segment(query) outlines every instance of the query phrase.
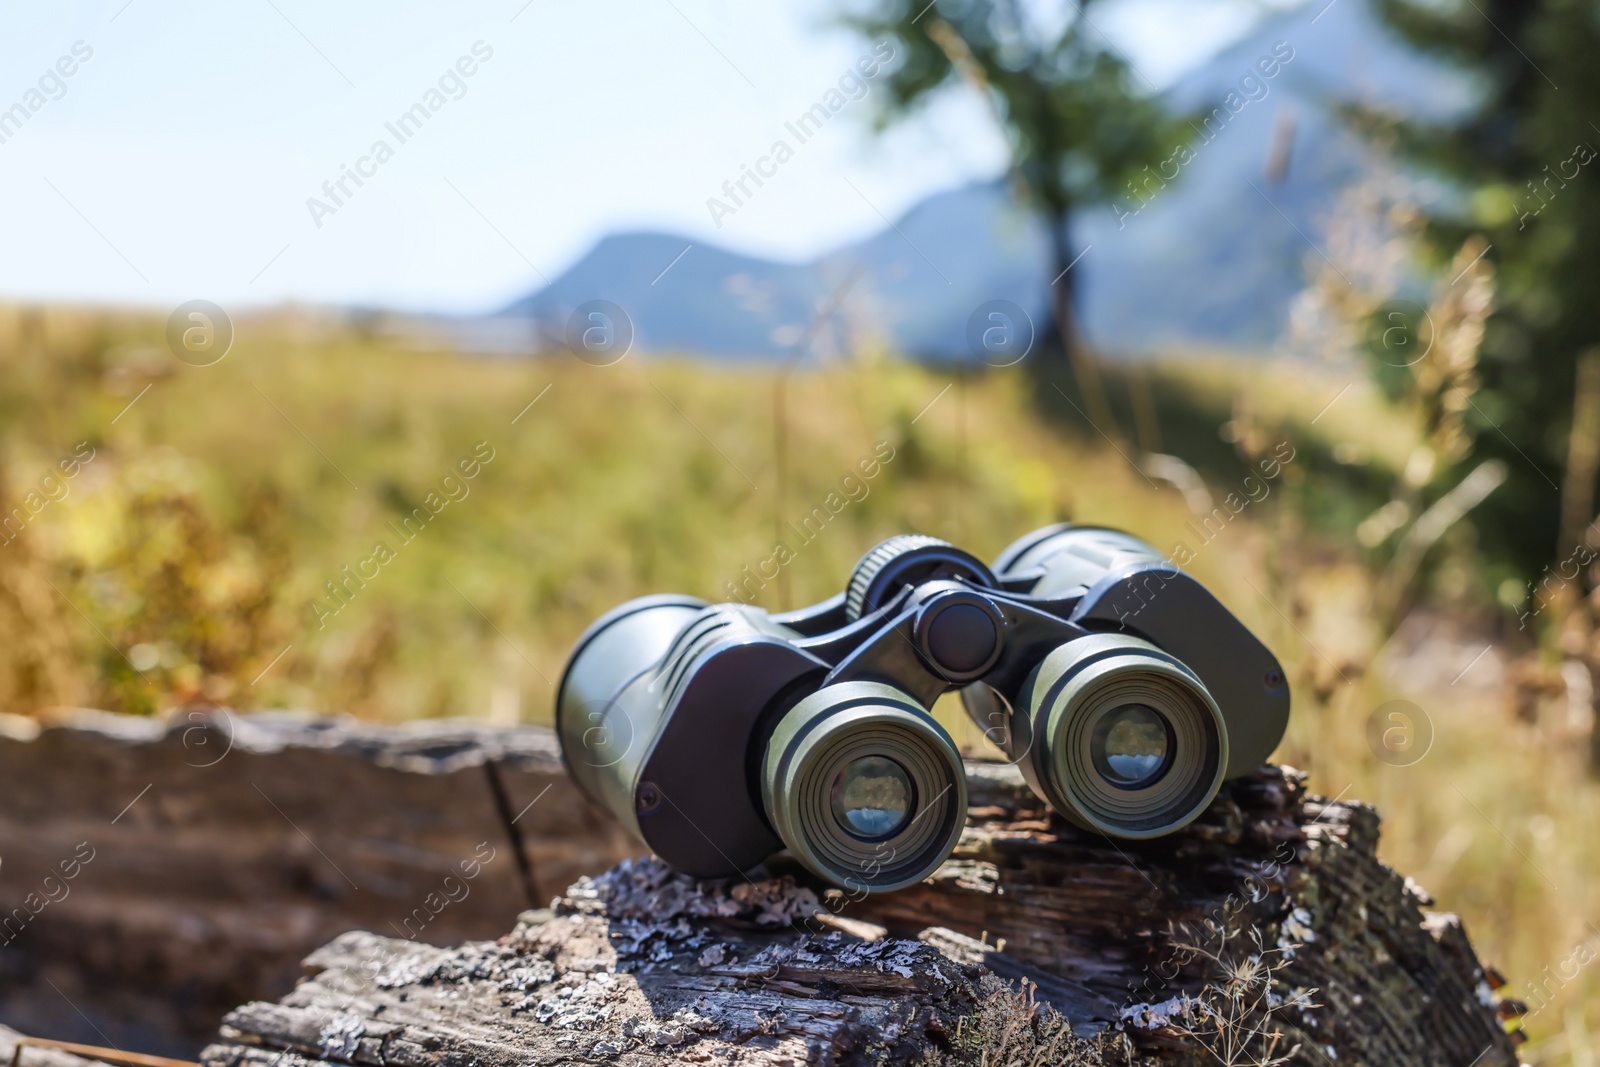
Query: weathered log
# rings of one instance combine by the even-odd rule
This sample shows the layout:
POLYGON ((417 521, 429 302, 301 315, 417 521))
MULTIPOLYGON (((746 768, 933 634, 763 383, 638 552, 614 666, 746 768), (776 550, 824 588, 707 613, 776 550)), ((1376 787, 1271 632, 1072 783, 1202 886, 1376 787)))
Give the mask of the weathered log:
POLYGON ((26 1041, 25 1035, 4 1026, 0 1026, 0 1064, 11 1065, 15 1062, 15 1067, 102 1067, 93 1061, 57 1049, 25 1046, 18 1052, 18 1040, 26 1041))
POLYGON ((1295 772, 1269 767, 1229 786, 1198 822, 1173 837, 1134 846, 1073 828, 1044 812, 1011 769, 972 764, 973 809, 957 854, 922 886, 856 901, 807 885, 800 873, 775 864, 759 877, 699 883, 652 860, 631 860, 575 885, 550 908, 529 912, 500 940, 440 948, 363 933, 346 934, 307 959, 310 978, 278 1003, 249 1003, 226 1016, 221 1042, 205 1050, 205 1067, 302 1067, 319 1060, 374 1067, 483 1067, 613 1060, 625 1064, 736 1062, 745 1064, 909 1062, 1123 1064, 1152 1058, 1181 1063, 1417 1064, 1444 1067, 1507 1067, 1517 1062, 1483 969, 1455 917, 1425 911, 1426 895, 1375 858, 1378 822, 1371 808, 1310 797, 1295 772))
POLYGON ((578 877, 640 850, 616 825, 586 804, 562 769, 552 732, 542 727, 495 727, 458 719, 390 726, 286 712, 239 716, 213 710, 163 720, 83 712, 41 732, 30 722, 0 715, 0 858, 0 1019, 29 1033, 192 1058, 214 1034, 220 1015, 243 1000, 278 997, 292 988, 304 955, 350 929, 369 929, 439 945, 500 935, 528 908, 543 905, 578 877))

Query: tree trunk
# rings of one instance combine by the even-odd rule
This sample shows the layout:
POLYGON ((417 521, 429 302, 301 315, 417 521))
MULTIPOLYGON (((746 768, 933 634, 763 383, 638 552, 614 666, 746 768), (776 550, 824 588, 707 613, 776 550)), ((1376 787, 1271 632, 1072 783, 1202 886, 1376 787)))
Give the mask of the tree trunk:
POLYGON ((1512 1067, 1517 1061, 1484 972, 1454 916, 1425 912, 1426 896, 1375 858, 1378 822, 1371 808, 1308 797, 1296 772, 1269 767, 1229 786, 1198 821, 1172 838, 1120 843, 1064 825, 1039 807, 1012 768, 973 764, 970 822, 955 856, 923 885, 850 903, 834 891, 815 893, 780 866, 751 879, 698 883, 653 859, 625 861, 597 878, 581 880, 549 909, 530 912, 501 940, 440 948, 363 933, 348 933, 309 957, 307 981, 279 1003, 251 1002, 226 1016, 221 1042, 205 1050, 205 1067, 299 1067, 317 1060, 377 1067, 588 1062, 745 1064, 926 1062, 990 1064, 1267 1063, 1512 1067))
POLYGON ((1046 218, 1051 237, 1052 279, 1049 291, 1056 335, 1085 407, 1081 412, 1094 428, 1114 441, 1121 440, 1120 429, 1112 412, 1093 352, 1081 330, 1076 308, 1074 268, 1079 256, 1071 250, 1067 214, 1046 218))

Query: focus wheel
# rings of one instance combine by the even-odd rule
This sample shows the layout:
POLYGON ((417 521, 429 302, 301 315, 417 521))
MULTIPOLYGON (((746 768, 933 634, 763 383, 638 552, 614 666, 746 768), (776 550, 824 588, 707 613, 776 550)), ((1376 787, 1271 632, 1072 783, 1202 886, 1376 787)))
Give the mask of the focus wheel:
POLYGON ((924 535, 908 534, 889 538, 866 553, 854 568, 846 591, 846 615, 853 622, 877 610, 890 601, 903 587, 935 579, 961 578, 981 587, 994 588, 998 584, 989 568, 978 558, 942 540, 924 535))

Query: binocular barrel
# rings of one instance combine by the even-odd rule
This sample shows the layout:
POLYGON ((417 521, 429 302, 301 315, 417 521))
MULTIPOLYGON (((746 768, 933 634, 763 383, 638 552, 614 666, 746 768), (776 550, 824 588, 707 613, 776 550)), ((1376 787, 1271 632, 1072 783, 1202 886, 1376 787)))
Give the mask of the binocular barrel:
POLYGON ((598 619, 580 639, 563 677, 557 707, 558 738, 569 773, 589 798, 599 804, 640 837, 635 794, 641 767, 668 709, 650 688, 650 670, 661 658, 687 623, 709 605, 703 600, 669 595, 645 597, 625 603, 598 619))
POLYGON ((1033 789, 1072 822, 1116 837, 1139 838, 1161 836, 1182 827, 1206 808, 1220 787, 1228 760, 1228 735, 1220 710, 1201 680, 1178 660, 1145 641, 1120 634, 1097 634, 1063 645, 1048 655, 1024 686, 1001 745, 1022 770, 1033 789))
POLYGON ((816 876, 850 891, 872 892, 900 888, 926 878, 954 849, 965 821, 967 793, 960 753, 929 711, 941 694, 959 689, 968 714, 1020 769, 1032 789, 1065 819, 1108 835, 1139 840, 1171 833, 1205 810, 1226 778, 1250 772, 1273 751, 1286 727, 1290 695, 1276 659, 1213 596, 1142 541, 1119 531, 1062 525, 1033 532, 1004 551, 992 567, 948 543, 915 535, 892 538, 864 555, 842 593, 816 606, 777 616, 744 604, 712 604, 690 597, 658 596, 631 601, 602 617, 578 640, 557 692, 556 722, 564 760, 581 788, 668 863, 698 877, 741 874, 783 848, 816 876))
POLYGON ((987 678, 961 693, 969 715, 1018 766, 1034 791, 1070 822, 1113 836, 1134 839, 1162 836, 1183 827, 1207 807, 1225 779, 1248 773, 1270 756, 1288 725, 1289 693, 1282 670, 1270 652, 1206 590, 1144 542, 1119 530, 1064 525, 1033 532, 1002 552, 995 565, 997 581, 1040 602, 1070 601, 1068 619, 1091 632, 1050 652, 1022 680, 987 678))
POLYGON ((916 699, 890 685, 861 682, 819 686, 829 665, 799 648, 804 636, 758 611, 735 605, 709 605, 686 598, 654 597, 629 602, 601 619, 579 640, 558 694, 557 727, 565 762, 582 789, 674 867, 701 877, 740 874, 784 847, 814 874, 856 892, 898 888, 926 878, 949 854, 964 826, 967 798, 962 760, 948 734, 916 699))

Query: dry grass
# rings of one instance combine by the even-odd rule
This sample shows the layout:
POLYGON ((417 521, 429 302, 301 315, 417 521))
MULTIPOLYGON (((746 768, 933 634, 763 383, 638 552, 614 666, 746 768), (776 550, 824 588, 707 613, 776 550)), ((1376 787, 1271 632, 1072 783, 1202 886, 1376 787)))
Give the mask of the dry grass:
MULTIPOLYGON (((1353 531, 1374 505, 1348 488, 1395 478, 1418 442, 1414 422, 1358 384, 1320 419, 1316 416, 1349 378, 1211 363, 1155 373, 1157 384, 1222 412, 1187 439, 1162 415, 1163 451, 1186 456, 1209 449, 1234 458, 1237 469, 1204 468, 1219 502, 1260 452, 1288 440, 1297 453, 1268 495, 1201 544, 1182 493, 1146 477, 1097 435, 1066 433, 1039 416, 1025 375, 965 379, 885 361, 797 374, 790 385, 790 481, 781 507, 775 496, 770 372, 631 359, 608 369, 566 361, 484 361, 404 347, 307 315, 241 322, 234 352, 210 369, 178 365, 160 345, 159 321, 66 311, 26 315, 0 309, 0 469, 7 510, 83 440, 96 456, 0 555, 0 710, 30 714, 78 703, 149 712, 204 698, 244 708, 291 705, 393 718, 448 714, 548 720, 553 683, 574 637, 599 613, 630 596, 673 589, 713 598, 771 552, 775 519, 799 519, 883 440, 896 456, 786 569, 789 607, 837 592, 858 555, 881 538, 911 529, 951 538, 987 557, 1023 531, 1067 517, 1127 528, 1167 550, 1181 540, 1196 552, 1190 569, 1278 653, 1293 681, 1296 710, 1279 758, 1309 771, 1316 790, 1374 801, 1385 814, 1384 857, 1464 916, 1478 950, 1511 978, 1511 995, 1550 1002, 1529 1020, 1534 1063, 1594 1063, 1600 971, 1574 953, 1600 930, 1594 830, 1600 797, 1560 684, 1536 701, 1514 691, 1492 604, 1483 601, 1470 536, 1447 536, 1432 553, 1421 605, 1392 640, 1372 611, 1383 579, 1353 531), (1410 767, 1381 763, 1368 745, 1368 721, 1384 702, 1406 696, 1433 724, 1432 749, 1410 767), (413 543, 400 544, 391 528, 483 441, 495 452, 462 500, 449 503, 413 543), (311 605, 385 539, 396 556, 321 628, 311 605)), ((758 602, 778 608, 784 588, 770 582, 758 602)), ((979 739, 942 708, 958 739, 979 739)))
POLYGON ((1177 1030, 1201 1045, 1221 1067, 1278 1067, 1293 1060, 1302 1046, 1289 1043, 1283 1027, 1285 1018, 1315 1010, 1314 989, 1290 988, 1277 976, 1290 962, 1295 947, 1269 948, 1263 944, 1258 930, 1252 930, 1247 937, 1226 930, 1214 947, 1189 945, 1188 950, 1208 960, 1217 977, 1193 997, 1184 999, 1177 1030), (1229 940, 1239 940, 1243 943, 1230 946, 1229 940))

